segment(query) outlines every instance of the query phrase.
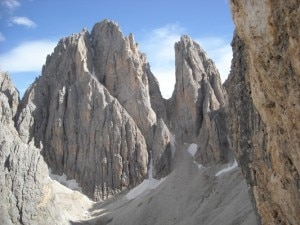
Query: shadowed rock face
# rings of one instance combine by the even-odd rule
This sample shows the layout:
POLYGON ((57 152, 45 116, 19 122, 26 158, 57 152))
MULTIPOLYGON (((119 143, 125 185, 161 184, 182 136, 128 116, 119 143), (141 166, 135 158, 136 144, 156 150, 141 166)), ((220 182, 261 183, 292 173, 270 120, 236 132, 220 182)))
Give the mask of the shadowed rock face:
POLYGON ((233 41, 234 51, 234 57, 231 75, 229 82, 234 81, 229 91, 229 109, 232 110, 231 117, 231 127, 233 138, 233 147, 247 180, 251 187, 255 202, 262 224, 299 224, 300 218, 300 181, 300 121, 300 65, 299 61, 300 55, 299 24, 300 16, 300 2, 291 0, 285 1, 254 1, 250 2, 245 0, 237 1, 231 0, 231 7, 238 37, 233 41))
POLYGON ((19 95, 10 80, 7 74, 0 72, 0 166, 0 193, 1 197, 0 206, 0 224, 44 224, 48 224, 63 220, 55 207, 55 203, 49 200, 51 197, 51 192, 46 198, 46 191, 48 180, 48 168, 41 155, 40 150, 34 147, 33 144, 26 144, 21 141, 14 126, 13 117, 16 111, 18 104, 19 95))
MULTIPOLYGON (((228 118, 228 123, 231 133, 230 138, 231 142, 231 146, 234 151, 237 160, 250 187, 250 193, 253 192, 253 187, 257 186, 256 173, 261 171, 250 170, 250 168, 258 167, 262 164, 270 165, 270 159, 268 154, 264 151, 258 151, 261 149, 266 148, 266 143, 268 136, 265 125, 262 120, 253 103, 249 79, 249 72, 247 64, 248 56, 245 50, 245 44, 236 34, 232 42, 233 56, 231 71, 229 76, 224 85, 226 88, 229 98, 229 103, 227 108, 228 118), (257 152, 260 154, 253 154, 257 152)), ((255 207, 257 207, 253 194, 252 197, 252 201, 255 207)), ((258 222, 261 218, 257 215, 258 222)))
POLYGON ((172 97, 168 103, 168 108, 170 120, 170 126, 174 132, 177 140, 182 142, 197 143, 199 147, 195 158, 204 165, 211 165, 220 162, 226 162, 228 158, 229 147, 227 137, 227 132, 225 122, 225 113, 223 112, 226 100, 225 97, 225 92, 221 84, 219 73, 216 68, 212 60, 209 59, 204 51, 199 45, 187 36, 183 36, 179 42, 175 44, 176 64, 176 83, 174 92, 172 97))

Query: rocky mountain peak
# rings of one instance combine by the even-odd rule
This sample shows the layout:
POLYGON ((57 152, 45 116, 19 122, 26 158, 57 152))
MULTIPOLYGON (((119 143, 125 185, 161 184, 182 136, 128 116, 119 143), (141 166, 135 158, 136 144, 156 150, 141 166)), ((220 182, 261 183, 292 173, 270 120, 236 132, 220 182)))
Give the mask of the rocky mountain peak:
POLYGON ((226 155, 229 150, 228 142, 226 137, 227 133, 225 124, 222 121, 225 115, 223 111, 225 104, 225 91, 222 86, 219 73, 213 62, 199 45, 189 37, 185 35, 181 37, 181 40, 175 44, 176 74, 176 81, 174 93, 169 101, 169 105, 170 125, 175 132, 176 138, 183 142, 194 143, 198 143, 198 150, 196 156, 201 163, 205 164, 209 164, 221 161, 228 160, 226 155), (216 144, 209 143, 213 137, 216 138, 211 142, 216 144), (185 118, 179 121, 178 118, 185 118))
POLYGON ((119 27, 113 22, 106 20, 95 25, 91 33, 91 37, 94 56, 93 62, 95 75, 98 79, 129 113, 131 115, 146 138, 148 146, 151 146, 154 133, 153 128, 152 128, 156 120, 156 115, 151 106, 149 92, 149 88, 147 72, 148 68, 146 58, 138 51, 138 46, 135 42, 132 33, 128 37, 124 37, 119 27))
POLYGON ((29 87, 20 103, 18 94, 7 74, 0 71, 0 224, 182 224, 255 224, 298 225, 300 220, 300 158, 299 153, 300 145, 299 74, 300 70, 299 57, 299 24, 300 6, 298 1, 292 0, 278 2, 253 0, 249 1, 231 0, 231 5, 236 31, 232 44, 233 54, 231 73, 225 84, 228 96, 221 84, 219 73, 213 62, 199 45, 188 36, 183 36, 175 45, 176 69, 176 81, 174 93, 168 101, 162 98, 157 80, 152 73, 144 55, 140 52, 132 34, 124 37, 117 23, 107 20, 96 24, 91 32, 84 29, 79 33, 61 39, 54 51, 47 59, 40 77, 29 87), (77 180, 76 187, 93 200, 99 201, 124 192, 120 197, 104 202, 92 202, 78 192, 72 192, 49 178, 48 167, 59 177, 77 180), (256 223, 250 203, 248 189, 258 218, 256 223), (231 146, 242 170, 241 174, 231 153, 231 146))
POLYGON ((12 118, 14 118, 16 114, 19 103, 19 94, 15 87, 12 84, 12 82, 7 73, 1 72, 0 70, 0 89, 1 95, 4 94, 1 97, 1 102, 3 105, 0 109, 1 109, 0 118, 1 122, 5 123, 9 124, 8 123, 12 122, 12 118), (8 101, 6 107, 4 103, 4 101, 5 103, 7 99, 8 101))
MULTIPOLYGON (((216 207, 222 204, 218 201, 224 198, 220 191, 212 193, 217 184, 218 191, 222 189, 224 179, 216 178, 229 169, 215 173, 216 169, 225 166, 220 164, 233 160, 230 152, 224 107, 226 103, 226 94, 221 84, 219 74, 214 64, 200 46, 188 36, 183 36, 175 45, 176 69, 176 85, 171 99, 167 100, 162 98, 157 80, 151 71, 145 55, 140 52, 132 34, 126 37, 115 22, 107 20, 95 24, 91 32, 85 29, 78 33, 61 39, 52 54, 48 56, 41 75, 27 90, 20 104, 14 102, 15 90, 6 81, 8 77, 1 77, 0 100, 4 99, 0 109, 0 122, 11 121, 15 117, 15 123, 9 122, 9 129, 6 123, 0 131, 0 147, 6 149, 0 155, 0 161, 4 167, 0 182, 1 193, 8 193, 10 197, 5 199, 5 204, 10 201, 13 212, 12 217, 24 224, 30 224, 29 218, 42 212, 41 217, 37 216, 36 221, 40 220, 48 209, 52 217, 61 212, 53 206, 57 203, 49 179, 45 181, 48 171, 44 159, 53 174, 65 176, 69 179, 75 179, 83 193, 95 201, 106 199, 132 189, 126 196, 136 196, 136 192, 156 188, 163 180, 156 180, 168 175, 157 196, 152 193, 146 202, 164 202, 159 199, 171 190, 173 196, 177 195, 177 190, 184 190, 186 182, 190 182, 191 195, 187 195, 187 199, 204 199, 204 195, 213 197, 216 207), (33 186, 35 190, 29 190, 27 195, 19 194, 14 188, 20 186, 12 185, 12 192, 3 186, 3 181, 10 183, 13 179, 10 172, 16 173, 21 185, 33 186), (193 192, 199 188, 198 182, 200 178, 210 184, 201 186, 201 192, 193 192), (24 203, 23 197, 27 198, 35 196, 30 204, 24 203), (22 182, 25 172, 30 170, 28 181, 22 182), (203 170, 194 160, 209 168, 203 170), (24 164, 15 163, 22 161, 20 157, 24 158, 24 164), (11 142, 13 134, 18 138, 11 142), (192 157, 188 154, 193 146, 192 157), (10 132, 8 139, 4 134, 10 132), (22 151, 23 147, 30 152, 22 151), (31 166, 36 169, 27 170, 31 166), (37 183, 32 184, 35 178, 37 183), (24 209, 19 207, 24 204, 24 209)), ((124 218, 115 215, 120 207, 110 214, 97 218, 94 222, 112 221, 112 217, 124 224, 124 218)), ((236 170, 233 180, 240 188, 246 185, 236 170)), ((132 201, 133 208, 127 211, 136 216, 135 209, 143 209, 138 201, 132 201)), ((251 211, 249 200, 246 209, 241 210, 243 221, 251 211)), ((9 219, 10 215, 0 212, 0 218, 9 219)), ((240 202, 229 200, 230 204, 237 208, 240 202)), ((198 205, 195 209, 198 216, 208 209, 198 211, 198 205)), ((192 215, 193 224, 198 224, 197 218, 192 215)), ((171 202, 178 203, 180 198, 172 198, 171 202)), ((166 217, 166 221, 174 217, 172 213, 166 217)), ((129 220, 141 221, 132 216, 129 220)), ((226 190, 233 185, 227 183, 226 190)), ((92 215, 88 213, 90 217, 97 217, 96 213, 92 215)), ((218 221, 225 216, 221 213, 218 221)), ((93 205, 97 211, 98 203, 93 205)), ((125 197, 124 202, 130 203, 125 197)), ((7 209, 0 204, 1 209, 7 209)), ((241 196, 246 196, 246 191, 241 196)))
POLYGON ((94 199, 101 199, 118 193, 123 190, 138 185, 148 174, 148 154, 153 151, 155 168, 154 176, 159 176, 159 174, 169 170, 169 154, 164 154, 165 151, 170 152, 170 133, 163 120, 157 127, 156 112, 152 109, 151 102, 155 98, 156 106, 163 106, 163 108, 153 108, 163 114, 164 108, 162 97, 157 93, 149 95, 158 89, 158 85, 151 72, 144 55, 140 53, 132 35, 124 37, 116 23, 106 20, 95 25, 91 33, 86 30, 68 37, 61 39, 54 51, 47 59, 41 75, 26 93, 18 112, 17 127, 20 135, 25 142, 34 141, 37 147, 43 148, 43 154, 46 161, 54 173, 65 173, 70 178, 75 178, 80 184, 84 193, 94 199))

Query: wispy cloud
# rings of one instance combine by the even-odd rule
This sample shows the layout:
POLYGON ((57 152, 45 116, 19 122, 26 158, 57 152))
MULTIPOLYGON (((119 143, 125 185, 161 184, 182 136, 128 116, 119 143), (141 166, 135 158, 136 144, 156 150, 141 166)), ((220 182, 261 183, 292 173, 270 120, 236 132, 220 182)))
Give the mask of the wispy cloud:
POLYGON ((175 81, 175 57, 174 46, 175 42, 179 41, 180 37, 186 30, 178 24, 168 24, 168 25, 158 28, 146 33, 143 40, 141 42, 141 51, 146 53, 148 59, 151 66, 152 71, 159 81, 162 94, 165 98, 170 98, 174 89, 175 81))
POLYGON ((34 28, 36 27, 36 23, 28 18, 26 17, 14 17, 11 19, 11 23, 13 24, 20 25, 30 28, 34 28))
POLYGON ((5 36, 0 32, 0 42, 2 42, 6 40, 5 36))
MULTIPOLYGON (((159 81, 162 94, 165 98, 171 97, 175 83, 175 58, 174 45, 187 30, 178 24, 170 24, 160 28, 147 32, 140 44, 141 51, 146 53, 152 71, 159 81)), ((231 46, 225 39, 218 37, 197 37, 193 39, 200 44, 203 49, 207 52, 209 58, 211 58, 215 63, 220 73, 223 83, 226 79, 230 69, 232 54, 231 46)))
POLYGON ((2 5, 10 10, 13 10, 21 5, 19 1, 15 0, 1 0, 1 3, 2 5))
POLYGON ((197 38, 195 41, 199 43, 203 49, 207 52, 208 56, 209 57, 214 61, 220 74, 222 82, 224 82, 227 78, 230 71, 231 62, 232 56, 232 49, 230 45, 225 39, 218 37, 207 37, 203 38, 197 38))
POLYGON ((0 56, 1 69, 7 71, 11 73, 16 72, 35 72, 40 73, 42 66, 45 62, 46 56, 52 52, 57 42, 51 41, 39 40, 37 41, 27 42, 20 45, 5 53, 1 53, 0 56))

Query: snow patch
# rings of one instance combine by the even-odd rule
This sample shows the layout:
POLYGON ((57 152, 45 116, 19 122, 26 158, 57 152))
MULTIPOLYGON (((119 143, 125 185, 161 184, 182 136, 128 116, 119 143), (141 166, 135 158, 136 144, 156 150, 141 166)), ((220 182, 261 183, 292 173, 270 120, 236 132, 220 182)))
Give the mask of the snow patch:
POLYGON ((198 145, 194 143, 191 143, 187 149, 188 152, 193 158, 196 153, 198 149, 198 145))
POLYGON ((83 62, 83 71, 89 73, 90 72, 87 65, 86 59, 84 59, 83 62))
POLYGON ((150 151, 150 156, 151 158, 150 162, 149 175, 149 179, 146 179, 140 184, 128 192, 126 196, 124 197, 129 200, 130 200, 134 199, 139 196, 145 192, 149 190, 152 190, 158 187, 165 179, 166 178, 162 178, 161 180, 154 179, 153 176, 153 164, 152 155, 150 151))
POLYGON ((165 179, 166 178, 160 179, 162 180, 157 180, 153 178, 151 179, 147 179, 145 180, 140 184, 128 192, 126 196, 125 195, 126 199, 130 200, 134 199, 142 194, 148 190, 152 190, 158 187, 165 179))
POLYGON ((233 170, 238 167, 237 161, 235 159, 234 162, 230 165, 228 165, 228 167, 221 170, 215 174, 215 176, 219 176, 225 173, 227 173, 233 170))
POLYGON ((80 192, 82 191, 79 185, 76 181, 75 179, 70 179, 68 180, 67 176, 63 173, 61 176, 59 175, 52 174, 50 170, 49 177, 53 180, 55 180, 61 184, 72 190, 78 191, 80 192))
POLYGON ((200 169, 202 169, 207 168, 201 164, 197 163, 199 162, 193 161, 198 167, 200 169))

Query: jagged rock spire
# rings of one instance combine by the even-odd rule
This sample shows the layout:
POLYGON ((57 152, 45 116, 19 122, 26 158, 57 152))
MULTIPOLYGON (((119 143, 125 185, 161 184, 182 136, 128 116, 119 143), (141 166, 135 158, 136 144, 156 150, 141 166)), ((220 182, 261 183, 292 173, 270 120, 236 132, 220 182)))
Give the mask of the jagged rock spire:
MULTIPOLYGON (((161 153, 165 151, 170 151, 169 147, 169 132, 167 127, 162 125, 156 127, 156 114, 151 106, 150 92, 158 87, 144 55, 140 53, 132 35, 124 37, 117 24, 106 20, 95 25, 91 33, 86 30, 63 39, 59 42, 52 55, 48 57, 41 76, 26 93, 19 111, 17 125, 20 135, 26 142, 34 140, 37 146, 41 147, 46 160, 54 173, 65 173, 71 178, 76 178, 85 193, 90 197, 97 200, 117 193, 127 188, 135 186, 147 176, 148 154, 152 150, 153 140, 160 143, 153 146, 154 151, 161 153), (164 134, 164 137, 160 137, 155 133, 164 134), (151 82, 149 87, 148 76, 151 82)), ((157 155, 155 163, 159 167, 166 168, 160 160, 161 155, 157 155)), ((163 101, 158 94, 153 94, 155 98, 163 101)), ((161 174, 157 168, 155 176, 161 174)))
POLYGON ((197 143, 199 147, 197 155, 198 160, 205 164, 217 162, 226 161, 229 148, 227 141, 226 127, 224 122, 225 116, 222 112, 226 101, 225 96, 225 92, 221 84, 219 73, 212 60, 208 58, 206 54, 202 48, 188 36, 182 36, 180 41, 175 44, 176 68, 176 83, 174 92, 169 102, 169 107, 170 125, 175 132, 177 139, 183 142, 197 143))
MULTIPOLYGON (((148 154, 147 147, 144 137, 134 120, 123 107, 117 99, 113 97, 97 76, 94 70, 96 58, 93 54, 94 50, 92 41, 96 42, 96 37, 92 37, 87 31, 82 32, 61 40, 52 55, 48 57, 41 76, 25 94, 23 105, 20 109, 20 114, 18 122, 19 131, 25 130, 30 131, 27 136, 27 140, 34 139, 37 146, 42 147, 44 156, 52 171, 59 174, 65 173, 71 178, 75 178, 80 184, 84 193, 96 200, 115 194, 126 188, 134 186, 141 182, 147 175, 148 154)), ((109 22, 106 26, 110 26, 109 22)))

